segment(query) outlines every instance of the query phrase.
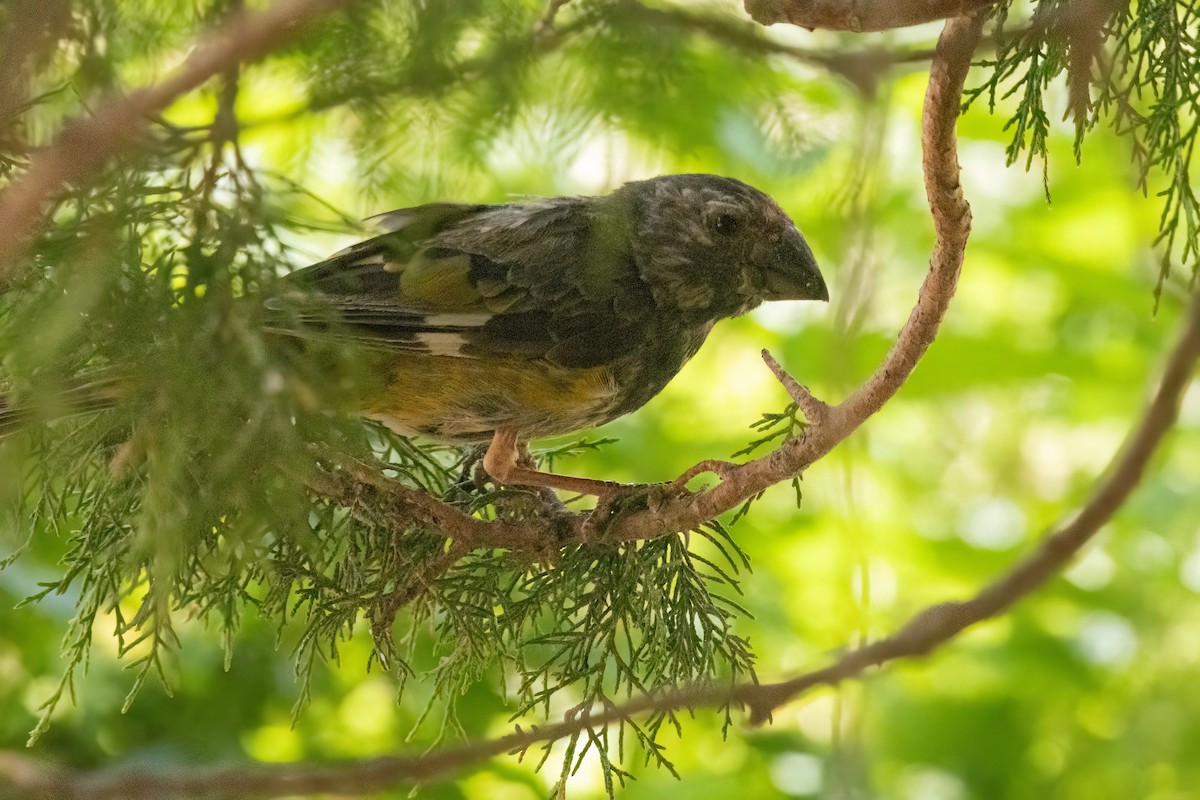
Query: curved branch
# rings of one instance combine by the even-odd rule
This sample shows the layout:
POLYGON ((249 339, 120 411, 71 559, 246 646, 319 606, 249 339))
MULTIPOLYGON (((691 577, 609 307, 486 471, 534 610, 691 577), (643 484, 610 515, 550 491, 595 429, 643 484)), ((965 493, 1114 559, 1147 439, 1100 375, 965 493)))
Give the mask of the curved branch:
POLYGON ((995 4, 998 0, 744 0, 744 9, 759 24, 789 23, 813 30, 818 28, 858 32, 881 31, 910 26, 970 13, 995 4))
POLYGON ((47 201, 65 185, 83 180, 128 148, 153 115, 160 113, 177 98, 240 63, 260 58, 292 38, 301 26, 325 12, 347 4, 352 0, 283 0, 263 11, 239 13, 203 41, 178 69, 160 83, 144 87, 123 98, 106 104, 92 117, 72 123, 59 134, 53 144, 34 158, 23 176, 0 192, 0 286, 9 282, 12 266, 23 254, 29 239, 39 224, 47 201))
MULTIPOLYGON (((847 436, 896 391, 933 338, 955 284, 968 228, 968 211, 958 188, 953 139, 958 97, 969 61, 967 56, 979 39, 979 22, 969 25, 969 34, 947 32, 938 45, 925 112, 926 131, 946 131, 938 141, 926 140, 925 164, 931 204, 938 227, 938 249, 918 306, 891 354, 862 392, 812 425, 805 436, 766 457, 725 471, 722 483, 712 491, 678 499, 645 511, 620 515, 605 526, 606 536, 618 540, 644 539, 693 528, 738 505, 768 487, 796 475, 847 436)), ((46 200, 65 184, 82 179, 130 145, 150 115, 162 110, 176 97, 237 64, 262 55, 285 40, 301 22, 352 0, 284 0, 266 11, 242 14, 206 40, 172 77, 103 108, 95 117, 67 128, 50 148, 37 157, 23 177, 0 194, 0 286, 37 225, 46 200)), ((420 498, 400 488, 405 506, 419 505, 454 538, 469 529, 468 543, 489 546, 537 548, 560 545, 565 539, 583 539, 586 523, 581 517, 536 520, 501 531, 495 522, 467 521, 459 511, 430 498, 420 498)))
POLYGON ((934 339, 957 286, 970 228, 970 209, 960 186, 955 129, 961 94, 974 49, 981 36, 982 15, 950 19, 939 41, 932 65, 923 114, 923 165, 927 195, 937 238, 929 269, 913 311, 883 362, 863 386, 842 403, 831 407, 811 423, 803 435, 765 456, 728 470, 720 484, 704 493, 667 504, 655 513, 644 511, 614 520, 608 535, 621 540, 649 538, 670 530, 691 530, 766 489, 801 472, 850 435, 899 390, 934 339))
POLYGON ((761 721, 775 708, 816 685, 837 683, 868 668, 903 657, 924 655, 969 627, 997 615, 1047 582, 1110 520, 1140 482, 1153 455, 1177 419, 1179 407, 1200 356, 1200 289, 1191 300, 1185 324, 1152 400, 1087 503, 1072 520, 1044 540, 1034 552, 966 601, 940 603, 920 611, 896 634, 849 653, 831 667, 776 684, 762 685, 750 702, 754 719, 761 721))

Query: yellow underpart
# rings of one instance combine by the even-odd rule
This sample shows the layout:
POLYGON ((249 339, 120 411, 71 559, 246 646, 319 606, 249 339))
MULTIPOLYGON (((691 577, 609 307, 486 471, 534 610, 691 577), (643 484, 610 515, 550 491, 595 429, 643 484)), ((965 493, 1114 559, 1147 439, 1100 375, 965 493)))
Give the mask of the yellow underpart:
POLYGON ((456 357, 397 353, 387 355, 380 367, 390 373, 385 389, 368 402, 365 414, 382 419, 395 428, 453 439, 508 425, 527 435, 540 436, 571 432, 606 421, 605 412, 612 408, 616 392, 610 371, 606 368, 566 369, 546 363, 521 359, 456 357))

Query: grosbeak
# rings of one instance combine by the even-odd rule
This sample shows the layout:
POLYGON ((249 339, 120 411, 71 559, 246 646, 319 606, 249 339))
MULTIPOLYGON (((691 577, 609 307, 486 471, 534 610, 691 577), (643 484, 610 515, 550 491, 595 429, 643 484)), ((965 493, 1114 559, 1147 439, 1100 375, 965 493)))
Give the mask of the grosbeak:
MULTIPOLYGON (((436 203, 393 211, 375 218, 385 232, 288 276, 293 291, 267 301, 273 333, 287 337, 347 340, 360 348, 365 367, 374 379, 362 387, 355 411, 403 434, 460 444, 488 444, 483 467, 498 482, 606 496, 615 484, 539 471, 520 456, 527 440, 593 428, 637 409, 661 391, 698 350, 717 321, 745 313, 768 300, 828 300, 827 288, 809 247, 787 214, 767 195, 735 179, 689 173, 630 182, 606 196, 549 198, 498 205, 436 203)), ((73 414, 110 406, 120 397, 119 380, 103 378, 70 389, 63 405, 73 414)), ((0 435, 28 416, 0 396, 0 435)))
POLYGON ((740 181, 704 174, 685 174, 627 183, 610 195, 561 197, 494 205, 435 203, 386 213, 376 218, 386 232, 289 276, 297 289, 332 311, 338 323, 330 329, 326 311, 295 315, 283 334, 343 336, 361 344, 379 383, 362 397, 359 412, 403 434, 462 444, 488 443, 483 468, 499 482, 602 495, 614 486, 603 481, 539 472, 518 456, 528 439, 590 429, 633 411, 658 394, 700 348, 716 321, 745 313, 768 300, 828 300, 827 288, 809 247, 788 215, 767 195, 740 181))

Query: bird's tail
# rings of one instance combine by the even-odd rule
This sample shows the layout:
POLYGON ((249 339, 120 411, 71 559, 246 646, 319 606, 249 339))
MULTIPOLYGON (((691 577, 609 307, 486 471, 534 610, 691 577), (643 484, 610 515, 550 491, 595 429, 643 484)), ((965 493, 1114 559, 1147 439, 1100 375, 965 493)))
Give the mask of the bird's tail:
POLYGON ((54 393, 48 398, 39 397, 36 401, 15 401, 9 393, 0 391, 0 439, 8 437, 25 425, 36 422, 47 422, 70 417, 94 413, 114 406, 119 398, 119 386, 116 377, 103 376, 76 383, 54 393))

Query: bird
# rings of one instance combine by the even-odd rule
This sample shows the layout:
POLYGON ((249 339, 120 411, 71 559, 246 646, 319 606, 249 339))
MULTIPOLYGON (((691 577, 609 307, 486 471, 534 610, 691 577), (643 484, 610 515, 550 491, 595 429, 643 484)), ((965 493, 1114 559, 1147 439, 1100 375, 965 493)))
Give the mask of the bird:
MULTIPOLYGON (((351 344, 370 378, 354 398, 352 411, 404 435, 457 445, 485 447, 482 468, 496 483, 602 496, 619 486, 611 482, 541 471, 527 457, 530 440, 590 430, 636 410, 658 394, 698 351, 717 322, 744 314, 768 300, 829 300, 828 289, 809 245, 787 213, 765 193, 737 179, 706 174, 675 174, 628 182, 607 195, 537 198, 499 204, 437 202, 388 212, 371 219, 380 233, 286 277, 287 291, 265 300, 269 333, 294 340, 321 339, 351 344)), ((111 382, 100 380, 75 391, 74 407, 87 412, 116 402, 111 382)), ((0 400, 0 428, 22 417, 19 409, 0 400)))

